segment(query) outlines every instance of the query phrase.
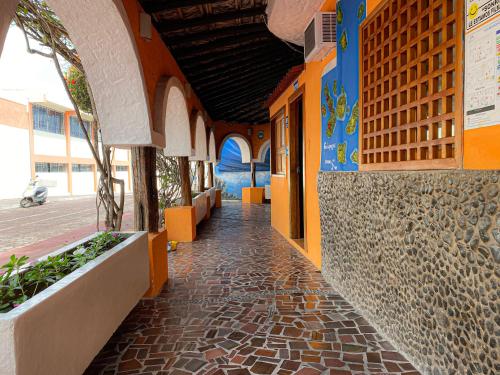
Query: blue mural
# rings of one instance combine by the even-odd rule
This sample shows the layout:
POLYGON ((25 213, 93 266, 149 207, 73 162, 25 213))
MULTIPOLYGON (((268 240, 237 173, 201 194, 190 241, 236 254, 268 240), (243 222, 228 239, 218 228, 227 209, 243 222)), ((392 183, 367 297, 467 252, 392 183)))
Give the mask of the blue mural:
POLYGON ((321 171, 358 171, 359 128, 359 110, 358 106, 359 92, 359 37, 358 32, 360 23, 366 18, 366 9, 365 0, 340 0, 337 4, 337 66, 322 77, 321 104, 322 134, 321 171))
MULTIPOLYGON (((248 187, 251 185, 250 164, 242 164, 242 158, 241 151, 237 143, 233 139, 228 139, 225 143, 222 150, 220 163, 215 168, 215 172, 216 186, 222 190, 223 199, 241 199, 241 191, 243 187, 248 187)), ((264 163, 256 163, 256 182, 257 186, 261 186, 270 185, 270 149, 266 153, 264 163)))

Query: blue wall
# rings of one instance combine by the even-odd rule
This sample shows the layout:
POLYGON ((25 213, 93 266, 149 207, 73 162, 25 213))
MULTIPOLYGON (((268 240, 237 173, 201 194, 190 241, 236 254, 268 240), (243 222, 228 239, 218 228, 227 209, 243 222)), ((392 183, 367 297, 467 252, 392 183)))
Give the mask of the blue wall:
MULTIPOLYGON (((223 199, 241 199, 241 191, 243 187, 248 187, 251 185, 250 170, 250 164, 243 164, 242 161, 241 151, 237 143, 234 140, 230 139, 225 142, 222 150, 220 163, 215 168, 216 185, 223 190, 223 199)), ((261 186, 270 185, 270 149, 266 154, 264 163, 256 163, 256 180, 257 186, 261 186)))

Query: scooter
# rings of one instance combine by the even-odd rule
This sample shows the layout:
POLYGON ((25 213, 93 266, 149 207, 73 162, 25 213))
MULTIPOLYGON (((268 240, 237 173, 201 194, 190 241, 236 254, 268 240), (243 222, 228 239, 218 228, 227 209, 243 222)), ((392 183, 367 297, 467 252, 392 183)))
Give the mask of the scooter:
POLYGON ((39 183, 37 179, 32 179, 23 194, 23 197, 20 202, 20 207, 27 208, 35 204, 41 205, 45 203, 47 199, 48 192, 48 188, 44 186, 39 186, 39 183))

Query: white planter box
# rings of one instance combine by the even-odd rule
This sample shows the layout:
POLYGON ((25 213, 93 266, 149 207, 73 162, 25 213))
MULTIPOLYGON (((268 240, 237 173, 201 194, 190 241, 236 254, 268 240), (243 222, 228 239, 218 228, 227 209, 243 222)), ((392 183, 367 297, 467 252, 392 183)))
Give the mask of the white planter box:
POLYGON ((203 220, 206 215, 207 211, 207 205, 206 192, 198 194, 196 197, 193 198, 192 203, 195 208, 196 216, 196 224, 198 224, 203 220))
POLYGON ((210 196, 210 203, 212 209, 215 205, 216 195, 216 189, 217 188, 213 187, 209 189, 205 192, 210 196))
MULTIPOLYGON (((149 287, 149 265, 147 235, 145 232, 137 232, 123 242, 59 281, 8 313, 0 314, 0 374, 19 375, 81 375, 132 309, 143 296, 149 287)), ((63 253, 94 237, 94 235, 55 251, 52 255, 63 253)))

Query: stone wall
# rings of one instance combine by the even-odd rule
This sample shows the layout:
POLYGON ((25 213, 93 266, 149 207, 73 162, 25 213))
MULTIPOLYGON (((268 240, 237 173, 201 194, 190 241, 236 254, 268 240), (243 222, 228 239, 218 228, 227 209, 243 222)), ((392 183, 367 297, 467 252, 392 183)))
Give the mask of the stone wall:
POLYGON ((352 303, 425 374, 500 374, 500 297, 498 289, 500 278, 500 171, 435 171, 430 172, 330 173, 320 173, 318 184, 321 218, 322 240, 322 271, 329 282, 347 299, 352 303))

